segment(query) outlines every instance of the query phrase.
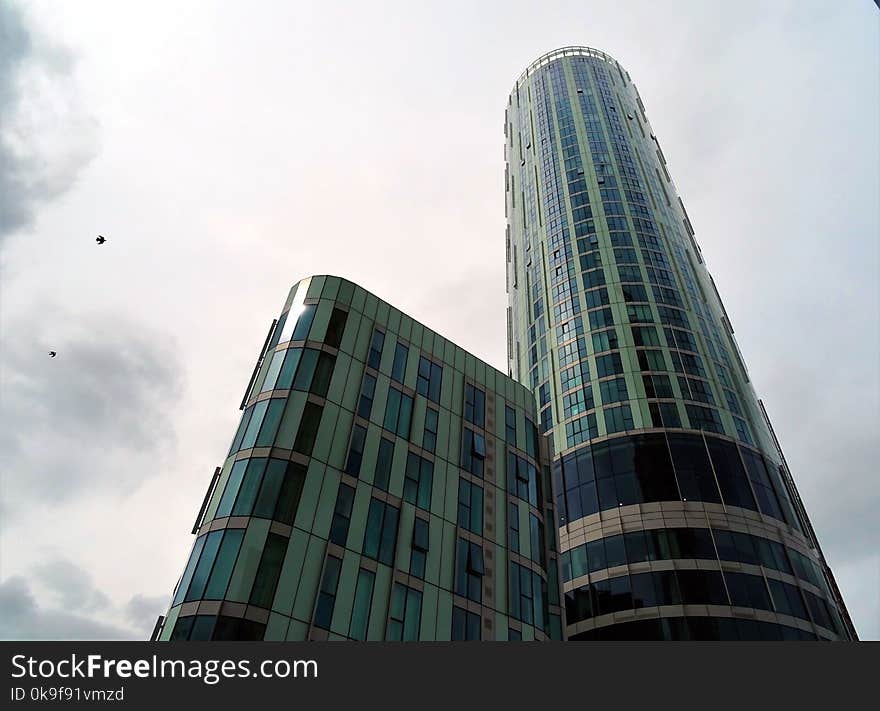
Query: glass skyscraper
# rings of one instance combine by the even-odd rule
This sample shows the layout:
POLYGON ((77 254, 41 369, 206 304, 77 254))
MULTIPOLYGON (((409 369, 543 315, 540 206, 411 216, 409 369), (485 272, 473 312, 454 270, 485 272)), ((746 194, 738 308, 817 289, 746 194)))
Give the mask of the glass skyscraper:
POLYGON ((531 388, 537 401, 539 430, 552 439, 567 635, 571 640, 668 639, 853 639, 856 635, 831 573, 826 564, 761 401, 756 396, 725 311, 635 85, 620 64, 605 53, 586 47, 565 47, 538 58, 517 80, 504 114, 509 375, 531 388))
POLYGON ((547 440, 537 435, 535 403, 529 390, 354 283, 333 276, 314 276, 294 284, 262 347, 241 405, 243 413, 226 458, 215 471, 193 527, 194 544, 166 616, 158 621, 153 637, 164 640, 541 640, 562 638, 562 612, 547 440))

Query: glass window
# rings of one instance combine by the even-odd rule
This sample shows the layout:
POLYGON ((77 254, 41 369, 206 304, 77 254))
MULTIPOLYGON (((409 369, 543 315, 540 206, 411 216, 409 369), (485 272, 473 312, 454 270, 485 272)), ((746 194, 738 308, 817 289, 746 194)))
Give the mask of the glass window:
POLYGON ((429 523, 421 518, 415 517, 414 522, 409 573, 419 579, 424 579, 426 560, 429 543, 429 523))
POLYGON ((386 636, 386 641, 417 641, 419 636, 422 596, 422 592, 399 583, 395 582, 392 589, 386 636))
POLYGON ((378 370, 380 365, 385 336, 383 332, 377 329, 374 329, 372 336, 370 347, 367 360, 367 365, 372 368, 378 370))
POLYGON ((482 487, 463 478, 459 478, 458 525, 481 536, 483 532, 483 491, 482 487))
POLYGON ((623 367, 620 355, 619 353, 612 353, 596 357, 597 373, 599 378, 601 378, 617 374, 623 373, 623 367))
POLYGON ((215 513, 215 518, 223 518, 231 515, 233 505, 238 494, 239 489, 249 460, 236 460, 231 470, 219 504, 215 513))
POLYGON ((355 640, 362 641, 366 640, 373 594, 375 575, 371 570, 360 568, 358 574, 353 603, 353 607, 349 630, 349 637, 355 640))
POLYGON ((286 403, 286 399, 275 398, 269 401, 260 431, 254 445, 256 447, 271 447, 274 442, 281 419, 286 403))
POLYGON ((369 419, 372 409, 376 383, 376 378, 368 373, 365 373, 362 381, 362 385, 357 410, 357 415, 364 419, 369 419))
POLYGON ((388 396, 384 421, 384 428, 395 433, 399 436, 409 439, 413 401, 412 397, 401 392, 395 388, 390 388, 388 392, 388 396))
POLYGON ((383 437, 380 439, 373 484, 384 491, 388 490, 393 459, 394 442, 383 437))
POLYGON ((417 383, 417 392, 422 395, 435 402, 439 403, 442 377, 442 367, 421 355, 419 363, 417 383))
POLYGON ((485 439, 482 435, 464 427, 462 434, 462 445, 461 464, 462 468, 477 476, 482 477, 484 472, 485 446, 485 439))
POLYGON ((223 534, 222 530, 207 534, 205 542, 187 590, 184 600, 190 601, 202 598, 216 557, 218 552, 223 534))
POLYGON ((209 579, 203 595, 203 599, 216 600, 224 598, 238 554, 245 529, 226 529, 209 579))
POLYGON ((606 433, 610 434, 616 432, 629 430, 633 429, 633 423, 630 406, 628 405, 616 406, 618 407, 605 408, 604 413, 606 428, 606 433))
POLYGON ((505 405, 505 441, 512 446, 516 447, 517 443, 516 410, 512 407, 505 405))
POLYGON ((479 544, 471 542, 463 538, 459 538, 457 547, 455 593, 479 603, 482 602, 482 577, 484 573, 483 550, 479 544))
POLYGON ((366 428, 360 425, 354 425, 351 438, 350 446, 346 463, 345 472, 352 476, 357 477, 359 474, 361 466, 366 435, 366 428))
POLYGON ((457 606, 453 606, 451 641, 478 641, 481 639, 480 634, 480 616, 457 606))
POLYGON ((287 354, 280 372, 275 388, 278 389, 290 389, 292 386, 293 379, 302 355, 303 348, 289 348, 286 352, 287 354))
POLYGON ((234 505, 232 511, 232 516, 250 516, 252 512, 258 492, 262 483, 263 475, 268 460, 265 458, 253 458, 248 461, 248 465, 246 470, 234 505))
POLYGON ((253 447, 258 433, 270 401, 268 400, 263 400, 254 405, 250 420, 240 445, 240 449, 249 449, 253 447))
POLYGON ((467 421, 481 428, 485 426, 485 394, 482 390, 469 383, 465 383, 465 403, 464 416, 467 421))
POLYGON ((327 556, 314 614, 314 626, 329 630, 335 604, 339 577, 342 561, 334 556, 327 556))
POLYGON ((531 557, 533 561, 540 563, 542 567, 545 566, 545 551, 544 526, 537 516, 530 512, 529 515, 530 539, 531 557))
MULTIPOLYGON (((272 517, 276 520, 288 525, 293 525, 305 481, 307 470, 304 465, 293 462, 287 462, 284 478, 276 500, 275 511, 272 517)), ((277 460, 270 460, 270 467, 272 462, 277 460)))
POLYGON ((392 379, 400 383, 403 383, 405 374, 409 348, 405 344, 398 342, 396 346, 391 375, 392 379))
POLYGON ((269 391, 274 389, 279 374, 287 351, 282 350, 274 353, 267 373, 261 388, 261 392, 269 391))
POLYGON ((422 445, 423 449, 429 452, 434 452, 436 448, 439 414, 439 412, 433 408, 427 406, 425 416, 425 421, 422 445))
POLYGON ((625 378, 620 377, 604 381, 600 383, 600 391, 603 404, 609 404, 626 400, 628 399, 628 393, 625 378))
POLYGON ((347 318, 347 312, 338 308, 334 308, 329 321, 326 335, 324 341, 329 346, 336 348, 340 346, 347 318))
POLYGON ((519 511, 519 505, 514 502, 508 502, 509 548, 514 552, 520 553, 519 511))
POLYGON ((430 506, 433 478, 433 462, 421 457, 413 452, 409 452, 406 465, 403 496, 404 500, 426 510, 430 510, 430 506))
POLYGON ((362 550, 364 555, 387 565, 393 565, 395 553, 399 511, 396 507, 376 499, 371 498, 362 550))
POLYGON ((344 547, 346 544, 352 510, 355 494, 355 489, 345 484, 340 484, 334 509, 329 538, 332 543, 344 547))
POLYGON ((315 443, 323 411, 323 407, 311 402, 306 402, 303 410, 303 414, 293 446, 293 450, 307 456, 310 456, 315 443))
POLYGON ((291 341, 299 341, 307 339, 314 318, 316 307, 315 303, 304 306, 298 318, 291 337, 291 341))
POLYGON ((250 596, 249 604, 264 608, 271 608, 277 583, 279 578, 286 553, 289 539, 283 536, 270 532, 267 537, 250 596))

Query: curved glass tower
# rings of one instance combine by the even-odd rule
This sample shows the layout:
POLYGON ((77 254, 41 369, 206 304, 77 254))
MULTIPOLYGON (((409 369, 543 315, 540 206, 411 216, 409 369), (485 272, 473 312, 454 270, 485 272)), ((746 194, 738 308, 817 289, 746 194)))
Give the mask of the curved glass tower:
POLYGON ((565 47, 538 58, 517 80, 505 111, 505 176, 507 228, 508 351, 510 375, 535 392, 541 429, 552 441, 566 611, 568 639, 854 639, 855 632, 806 514, 761 401, 756 397, 726 314, 638 92, 627 73, 611 56, 587 47, 565 47))

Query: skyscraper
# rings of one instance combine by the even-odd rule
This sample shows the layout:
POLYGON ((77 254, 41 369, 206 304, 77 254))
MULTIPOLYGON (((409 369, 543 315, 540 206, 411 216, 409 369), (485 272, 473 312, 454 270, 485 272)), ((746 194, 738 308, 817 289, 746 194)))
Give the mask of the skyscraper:
POLYGON ((535 404, 529 390, 357 285, 336 277, 315 275, 295 284, 264 342, 241 405, 243 413, 228 454, 212 476, 193 528, 194 544, 166 616, 158 621, 152 637, 165 640, 249 639, 254 640, 541 640, 562 638, 562 614, 547 443, 535 428, 535 404))
POLYGON ((540 57, 518 78, 505 109, 505 176, 507 228, 508 350, 510 375, 533 390, 539 409, 539 430, 552 438, 568 639, 852 639, 856 634, 802 504, 764 407, 756 396, 723 305, 704 261, 684 205, 672 182, 661 146, 647 119, 644 103, 626 71, 611 56, 588 47, 566 47, 540 57))

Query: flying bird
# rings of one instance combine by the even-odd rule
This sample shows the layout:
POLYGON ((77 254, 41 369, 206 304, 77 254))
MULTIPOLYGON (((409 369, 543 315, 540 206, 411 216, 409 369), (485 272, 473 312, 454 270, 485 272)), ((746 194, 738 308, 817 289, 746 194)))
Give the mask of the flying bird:
POLYGON ((52 358, 56 357, 57 353, 54 351, 50 351, 49 354, 51 358, 52 358))
POLYGON ((96 239, 96 242, 100 245, 107 241, 106 240, 103 236, 99 235, 96 239))

